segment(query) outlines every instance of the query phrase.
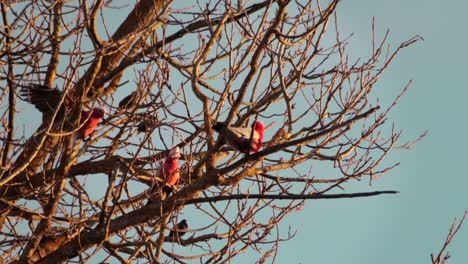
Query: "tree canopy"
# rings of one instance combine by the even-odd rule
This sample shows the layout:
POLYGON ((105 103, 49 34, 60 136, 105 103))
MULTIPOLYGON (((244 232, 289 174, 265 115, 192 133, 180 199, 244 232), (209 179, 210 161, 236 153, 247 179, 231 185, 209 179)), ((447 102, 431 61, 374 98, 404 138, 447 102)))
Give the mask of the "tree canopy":
POLYGON ((152 263, 184 263, 194 260, 204 263, 224 263, 246 252, 252 253, 259 262, 274 259, 281 242, 293 238, 294 232, 282 229, 280 224, 286 215, 300 211, 307 200, 365 197, 396 192, 369 188, 368 192, 349 192, 344 187, 356 180, 365 185, 377 180, 397 165, 384 162, 385 157, 394 150, 410 148, 417 140, 401 140, 402 131, 392 125, 389 114, 409 85, 386 106, 379 102, 376 83, 400 51, 418 41, 417 35, 395 47, 388 44, 389 33, 378 39, 372 24, 372 41, 368 57, 354 59, 348 46, 353 40, 352 36, 340 34, 340 25, 336 11, 339 1, 293 1, 289 0, 243 1, 183 1, 141 0, 131 4, 108 0, 72 1, 2 1, 1 6, 3 24, 0 29, 2 41, 0 110, 2 114, 0 189, 1 254, 4 261, 43 263, 67 261, 85 262, 89 260, 152 263), (249 132, 241 139, 251 143, 257 120, 266 125, 261 148, 243 151, 232 146, 233 134, 219 133, 216 124, 249 132), (163 166, 176 146, 181 150, 178 165, 178 182, 169 184, 163 166), (107 111, 92 132, 81 139, 76 137, 97 107, 107 111), (32 87, 41 87, 43 94, 28 95, 32 87))

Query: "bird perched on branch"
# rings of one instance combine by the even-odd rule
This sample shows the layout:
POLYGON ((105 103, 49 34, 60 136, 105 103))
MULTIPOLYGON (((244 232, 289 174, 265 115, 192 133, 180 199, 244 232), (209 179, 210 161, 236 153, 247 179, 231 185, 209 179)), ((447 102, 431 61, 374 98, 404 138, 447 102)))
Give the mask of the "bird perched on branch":
POLYGON ((141 120, 139 124, 138 122, 137 129, 137 133, 145 133, 152 130, 154 127, 158 126, 159 122, 157 118, 153 116, 149 115, 143 115, 141 120))
POLYGON ((180 151, 179 147, 175 147, 170 151, 168 156, 166 158, 163 165, 163 172, 164 180, 167 185, 172 186, 176 185, 179 179, 180 175, 180 173, 178 163, 180 156, 180 151))
POLYGON ((230 146, 239 151, 246 154, 251 154, 257 152, 261 148, 263 140, 265 127, 261 121, 256 121, 253 125, 253 129, 249 128, 226 126, 224 123, 218 122, 212 128, 219 133, 226 141, 230 146))
MULTIPOLYGON (((64 95, 59 89, 52 89, 46 86, 35 84, 32 85, 23 87, 22 86, 19 94, 22 99, 32 104, 41 112, 46 115, 52 114, 58 107, 64 95)), ((79 124, 80 128, 75 134, 75 138, 79 139, 83 139, 91 134, 94 130, 99 122, 105 116, 105 110, 101 108, 94 108, 88 111, 82 110, 79 124)), ((73 106, 73 100, 69 98, 65 98, 57 114, 57 118, 61 119, 70 113, 73 106)))
POLYGON ((137 105, 139 97, 138 91, 134 91, 129 95, 122 99, 119 103, 119 109, 129 109, 134 107, 137 105))
POLYGON ((80 124, 81 128, 76 132, 76 138, 80 139, 84 139, 92 133, 101 119, 104 117, 105 113, 106 113, 104 109, 100 108, 94 108, 89 111, 85 111, 83 110, 81 111, 80 124))
POLYGON ((147 132, 150 125, 151 125, 149 121, 143 120, 145 121, 140 122, 137 127, 137 132, 140 133, 145 133, 147 132))
POLYGON ((184 219, 181 221, 170 231, 169 236, 171 238, 176 239, 180 238, 185 235, 188 229, 188 224, 186 219, 184 219))
MULTIPOLYGON (((170 151, 168 155, 164 161, 162 168, 160 170, 160 176, 162 173, 162 180, 163 178, 162 187, 161 200, 163 200, 173 191, 173 187, 177 185, 180 177, 180 172, 178 163, 180 156, 180 151, 179 147, 175 147, 170 151)), ((156 184, 151 191, 152 194, 161 186, 156 184)), ((147 205, 151 203, 150 199, 147 204, 147 205)))

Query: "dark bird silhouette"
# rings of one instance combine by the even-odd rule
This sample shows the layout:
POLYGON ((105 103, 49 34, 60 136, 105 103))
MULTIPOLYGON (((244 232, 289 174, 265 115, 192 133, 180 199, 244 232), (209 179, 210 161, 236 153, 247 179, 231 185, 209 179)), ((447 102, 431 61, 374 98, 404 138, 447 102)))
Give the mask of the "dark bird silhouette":
POLYGON ((122 99, 119 103, 119 109, 130 109, 136 106, 138 102, 138 99, 139 95, 137 91, 134 91, 129 95, 122 99))
POLYGON ((188 224, 186 219, 184 219, 181 221, 170 231, 169 236, 169 237, 177 239, 180 238, 185 235, 188 229, 188 224))
POLYGON ((141 122, 140 122, 137 127, 137 132, 140 133, 145 133, 147 132, 150 125, 151 125, 150 121, 146 120, 145 120, 141 122))
POLYGON ((137 133, 145 133, 149 131, 153 128, 157 126, 159 123, 156 117, 149 115, 143 115, 142 120, 137 126, 137 133))
MULTIPOLYGON (((61 91, 56 88, 53 89, 46 86, 36 84, 32 84, 32 85, 21 87, 19 94, 22 99, 34 105, 40 112, 45 113, 53 113, 59 104, 62 98, 63 94, 61 91)), ((66 98, 58 114, 59 116, 63 116, 65 109, 68 108, 71 101, 66 98)))

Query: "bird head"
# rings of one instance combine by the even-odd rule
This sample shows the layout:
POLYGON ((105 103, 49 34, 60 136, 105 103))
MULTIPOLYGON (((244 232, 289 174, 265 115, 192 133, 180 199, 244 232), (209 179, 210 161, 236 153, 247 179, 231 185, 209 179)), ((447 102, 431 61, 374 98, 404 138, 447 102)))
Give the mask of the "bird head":
POLYGON ((180 158, 180 151, 179 147, 174 147, 176 148, 173 148, 170 152, 168 156, 173 159, 177 159, 180 158))
POLYGON ((103 118, 106 113, 106 110, 102 108, 93 108, 92 111, 92 116, 95 118, 103 118))
POLYGON ((256 130, 259 134, 263 135, 263 130, 264 132, 265 127, 263 123, 264 122, 258 121, 256 121, 255 124, 255 132, 256 130))

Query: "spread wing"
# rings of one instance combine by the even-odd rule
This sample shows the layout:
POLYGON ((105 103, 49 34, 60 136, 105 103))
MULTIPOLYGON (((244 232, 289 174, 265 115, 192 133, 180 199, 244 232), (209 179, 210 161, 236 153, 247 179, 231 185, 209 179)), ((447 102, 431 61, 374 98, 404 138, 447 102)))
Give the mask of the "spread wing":
POLYGON ((129 95, 122 99, 119 104, 119 109, 128 109, 132 108, 137 104, 138 98, 138 94, 135 90, 135 92, 133 92, 129 95))
POLYGON ((35 84, 29 86, 21 87, 19 94, 22 99, 34 105, 40 112, 44 113, 49 112, 53 112, 56 108, 60 101, 62 97, 62 92, 57 89, 52 89, 46 86, 35 84))

